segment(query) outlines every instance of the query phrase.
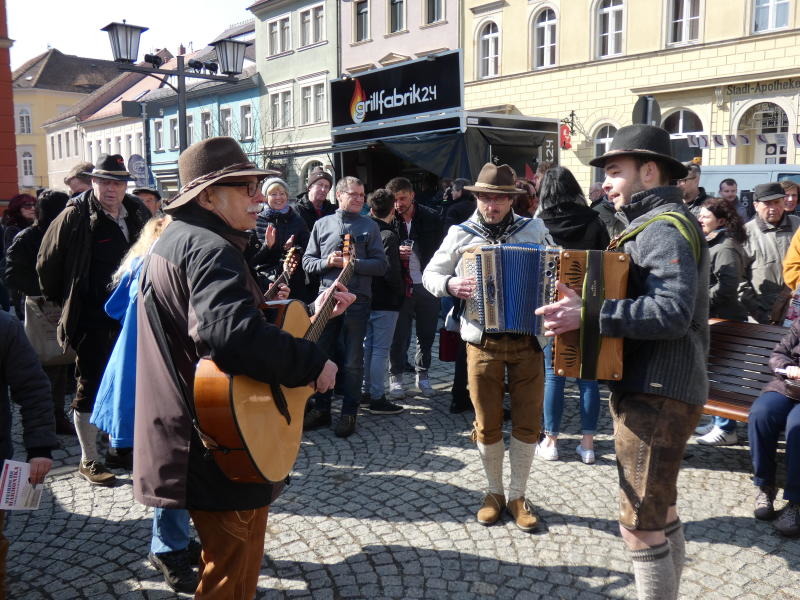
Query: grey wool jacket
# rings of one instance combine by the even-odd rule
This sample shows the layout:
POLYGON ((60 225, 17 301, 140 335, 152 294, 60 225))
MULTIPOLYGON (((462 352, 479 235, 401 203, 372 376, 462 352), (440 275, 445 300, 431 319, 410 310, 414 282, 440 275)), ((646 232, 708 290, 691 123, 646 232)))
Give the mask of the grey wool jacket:
POLYGON ((315 222, 302 261, 303 271, 320 277, 320 292, 329 287, 338 276, 342 269, 327 266, 327 258, 332 252, 339 250, 343 234, 349 233, 354 243, 355 249, 354 273, 347 285, 349 291, 357 295, 359 301, 371 300, 372 277, 382 277, 389 267, 378 226, 371 218, 339 209, 333 214, 322 218, 315 222))
POLYGON ((683 203, 679 189, 667 185, 634 194, 630 204, 622 208, 621 213, 628 222, 627 232, 662 212, 671 211, 684 213, 698 230, 701 245, 700 261, 695 260, 691 245, 675 226, 665 221, 655 221, 622 247, 631 257, 627 299, 605 301, 601 309, 600 330, 603 336, 624 337, 623 379, 609 384, 612 391, 656 394, 694 405, 703 405, 707 399, 708 383, 706 368, 709 342, 708 318, 709 302, 709 252, 698 223, 683 203))

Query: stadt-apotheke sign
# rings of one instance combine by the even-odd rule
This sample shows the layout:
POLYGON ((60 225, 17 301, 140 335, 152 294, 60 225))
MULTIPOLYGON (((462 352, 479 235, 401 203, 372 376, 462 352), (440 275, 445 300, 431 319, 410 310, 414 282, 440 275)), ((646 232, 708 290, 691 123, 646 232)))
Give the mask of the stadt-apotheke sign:
POLYGON ((449 52, 372 71, 351 77, 331 80, 331 110, 332 128, 349 127, 374 124, 396 118, 460 108, 462 104, 462 86, 459 50, 449 52))

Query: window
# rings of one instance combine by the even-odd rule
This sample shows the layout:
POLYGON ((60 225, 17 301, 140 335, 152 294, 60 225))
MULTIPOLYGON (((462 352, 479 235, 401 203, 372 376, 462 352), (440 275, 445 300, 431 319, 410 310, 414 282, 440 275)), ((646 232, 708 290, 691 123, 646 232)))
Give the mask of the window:
POLYGON ((598 58, 618 55, 622 53, 622 38, 624 7, 623 0, 602 0, 599 6, 598 19, 598 30, 599 34, 598 45, 598 58))
POLYGON ((680 135, 684 134, 702 132, 703 128, 700 118, 693 111, 681 109, 671 114, 663 121, 663 128, 671 134, 676 135, 680 135))
POLYGON ((193 115, 187 115, 186 120, 186 139, 187 147, 193 143, 193 115))
POLYGON ((79 153, 78 134, 78 130, 73 130, 73 146, 75 151, 76 157, 79 153))
POLYGON ((201 113, 201 139, 206 139, 212 137, 212 124, 211 115, 209 112, 201 113))
POLYGON ((137 154, 142 155, 143 153, 143 134, 141 133, 137 133, 136 138, 136 146, 137 154))
POLYGON ((274 20, 267 23, 268 35, 268 46, 269 56, 277 55, 286 52, 290 49, 290 24, 289 17, 285 16, 274 20))
MULTIPOLYGON (((605 125, 600 127, 594 137, 594 141, 595 157, 605 154, 610 148, 611 141, 617 130, 613 125, 605 125)), ((605 174, 603 168, 594 168, 594 181, 603 181, 605 178, 605 174)))
POLYGON ((240 117, 241 139, 246 140, 253 139, 254 135, 253 128, 252 110, 250 105, 242 105, 240 108, 240 117))
POLYGON ((102 154, 102 141, 100 140, 96 140, 95 143, 96 152, 95 153, 95 158, 97 161, 102 154))
POLYGON ((355 19, 355 41, 358 42, 369 39, 369 13, 368 0, 361 0, 354 3, 355 19))
POLYGON ((783 28, 788 26, 789 9, 790 4, 789 0, 754 0, 754 20, 753 31, 756 32, 768 31, 776 29, 783 28))
POLYGON ((131 155, 132 157, 133 151, 133 139, 131 134, 127 134, 125 138, 126 142, 125 145, 126 155, 129 159, 131 155))
POLYGON ((479 78, 493 77, 499 74, 499 29, 495 23, 489 21, 481 30, 479 36, 479 78))
POLYGON ((670 25, 669 42, 675 44, 686 43, 699 40, 700 0, 673 0, 670 18, 670 25))
POLYGON ((321 122, 325 120, 325 83, 320 83, 307 86, 301 88, 301 124, 304 125, 321 122))
POLYGON ((55 150, 55 137, 53 134, 50 138, 50 147, 51 153, 50 151, 51 157, 54 161, 56 157, 55 150))
POLYGON ((116 154, 121 154, 121 149, 122 141, 120 136, 116 136, 118 137, 115 137, 114 152, 116 154))
POLYGON ((170 149, 177 149, 179 146, 178 118, 171 118, 169 121, 169 133, 170 149))
POLYGON ((111 138, 106 138, 105 143, 106 141, 106 154, 112 154, 111 138))
POLYGON ((65 154, 68 158, 71 154, 71 142, 69 133, 65 133, 65 154))
POLYGON ((62 138, 61 134, 58 134, 57 139, 58 158, 61 159, 63 158, 62 142, 62 138))
POLYGON ((94 162, 93 157, 93 147, 91 142, 87 142, 86 147, 86 160, 93 163, 94 162))
POLYGON ((34 168, 33 157, 32 153, 25 151, 22 155, 22 168, 23 176, 34 176, 34 168))
POLYGON ((324 6, 319 5, 300 12, 300 47, 317 43, 323 41, 324 21, 324 6))
POLYGON ((443 0, 426 0, 425 5, 425 24, 431 24, 443 20, 443 0))
POLYGON ((534 31, 534 68, 550 67, 556 65, 556 17, 555 12, 551 9, 547 9, 540 12, 535 20, 534 31))
POLYGON ((231 136, 232 130, 231 108, 225 108, 220 110, 219 115, 219 135, 224 136, 231 136))
POLYGON ((389 0, 389 32, 393 33, 401 31, 404 29, 404 0, 389 0))
POLYGON ((163 138, 163 121, 154 121, 154 147, 155 151, 164 151, 163 138))
POLYGON ((23 134, 28 134, 32 133, 31 120, 31 113, 29 109, 25 107, 20 108, 18 115, 18 133, 23 134))
POLYGON ((272 129, 277 129, 291 127, 292 123, 292 111, 291 92, 288 90, 280 92, 277 92, 270 95, 271 121, 272 129))

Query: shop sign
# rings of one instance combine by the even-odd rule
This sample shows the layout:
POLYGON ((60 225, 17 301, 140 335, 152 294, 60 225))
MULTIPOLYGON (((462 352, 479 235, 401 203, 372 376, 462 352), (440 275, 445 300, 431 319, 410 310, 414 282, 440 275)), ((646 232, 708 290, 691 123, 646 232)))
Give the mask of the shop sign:
POLYGON ((800 78, 793 78, 791 79, 780 79, 769 82, 756 82, 740 84, 733 84, 726 86, 725 93, 730 96, 735 96, 755 94, 771 93, 795 90, 800 90, 800 78))
POLYGON ((368 124, 396 118, 460 108, 462 104, 462 86, 460 62, 460 51, 452 51, 438 55, 372 71, 352 77, 331 80, 331 119, 333 128, 368 124))

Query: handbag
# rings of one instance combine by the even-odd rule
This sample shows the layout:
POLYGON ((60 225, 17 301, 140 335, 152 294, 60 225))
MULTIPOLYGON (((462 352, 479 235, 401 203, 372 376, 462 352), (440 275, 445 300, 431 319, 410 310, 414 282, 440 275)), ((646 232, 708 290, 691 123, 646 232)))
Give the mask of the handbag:
POLYGON ((460 334, 457 332, 450 331, 444 328, 439 328, 439 360, 443 362, 454 362, 457 356, 458 346, 460 339, 460 334))
POLYGON ((57 327, 61 314, 61 308, 58 304, 45 300, 43 296, 28 296, 25 300, 24 316, 25 314, 24 329, 25 333, 39 358, 43 366, 55 366, 73 363, 77 359, 74 351, 71 347, 64 352, 57 341, 57 327))

